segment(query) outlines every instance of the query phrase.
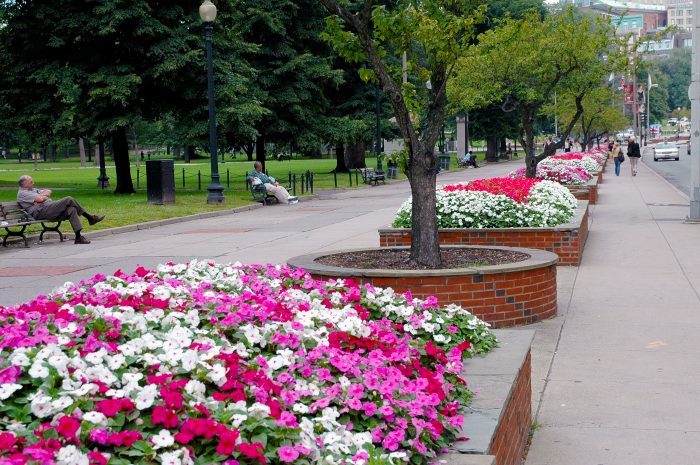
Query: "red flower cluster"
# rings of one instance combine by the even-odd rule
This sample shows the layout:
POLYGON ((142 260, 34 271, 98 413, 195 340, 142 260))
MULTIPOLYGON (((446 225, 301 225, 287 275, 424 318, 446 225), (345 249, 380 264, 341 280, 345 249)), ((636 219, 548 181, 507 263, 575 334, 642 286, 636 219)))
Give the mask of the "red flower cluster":
POLYGON ((453 185, 443 187, 443 190, 448 192, 463 191, 482 191, 497 195, 505 195, 510 198, 519 203, 526 203, 531 187, 541 181, 537 179, 521 178, 490 178, 471 181, 469 183, 453 185))
POLYGON ((581 153, 569 153, 565 154, 555 155, 550 157, 551 159, 568 160, 582 160, 584 155, 581 153))

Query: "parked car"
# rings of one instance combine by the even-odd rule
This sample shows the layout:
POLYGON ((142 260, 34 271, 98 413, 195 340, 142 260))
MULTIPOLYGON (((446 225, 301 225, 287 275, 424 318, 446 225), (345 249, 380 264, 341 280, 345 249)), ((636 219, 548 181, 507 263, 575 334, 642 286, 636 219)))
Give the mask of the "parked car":
POLYGON ((653 158, 655 162, 661 159, 673 159, 677 161, 679 160, 679 150, 677 145, 673 143, 667 142, 662 142, 664 143, 656 144, 653 148, 653 158))

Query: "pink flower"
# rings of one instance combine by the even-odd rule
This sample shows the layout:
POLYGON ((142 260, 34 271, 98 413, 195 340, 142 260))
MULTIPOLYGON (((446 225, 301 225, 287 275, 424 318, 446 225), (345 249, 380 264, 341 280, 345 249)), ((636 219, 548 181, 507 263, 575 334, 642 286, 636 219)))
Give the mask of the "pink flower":
POLYGON ((64 416, 60 418, 56 431, 58 432, 58 434, 65 438, 70 442, 78 442, 76 434, 80 427, 80 421, 68 416, 64 416))
POLYGON ((282 461, 288 463, 294 462, 299 456, 299 452, 293 448, 289 446, 283 446, 279 448, 278 453, 279 456, 282 461))

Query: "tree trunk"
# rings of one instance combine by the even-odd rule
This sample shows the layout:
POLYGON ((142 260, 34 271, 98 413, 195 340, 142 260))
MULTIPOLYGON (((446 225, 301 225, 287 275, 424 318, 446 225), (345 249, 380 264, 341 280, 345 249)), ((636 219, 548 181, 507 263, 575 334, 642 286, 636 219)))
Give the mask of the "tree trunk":
POLYGON ((185 163, 189 164, 194 153, 194 149, 193 147, 188 145, 189 146, 185 146, 183 154, 185 163))
POLYGON ((255 144, 251 143, 247 143, 249 144, 245 144, 242 148, 246 154, 247 158, 247 161, 252 162, 254 159, 253 154, 254 156, 255 150, 255 144))
POLYGON ((526 174, 526 178, 536 178, 536 169, 538 161, 536 156, 535 149, 534 126, 534 112, 529 109, 525 109, 522 114, 523 138, 521 142, 525 152, 526 174))
MULTIPOLYGON (((409 167, 408 174, 412 196, 412 236, 410 260, 414 263, 436 267, 440 265, 442 261, 439 244, 438 228, 436 210, 436 174, 435 169, 425 168, 430 163, 422 163, 418 162, 409 167)), ((428 159, 433 157, 432 148, 419 147, 421 156, 416 158, 428 159)))
POLYGON ((365 142, 361 140, 362 141, 356 141, 348 144, 347 149, 347 162, 346 166, 351 169, 356 168, 366 168, 365 155, 365 151, 366 149, 365 142))
POLYGON ((123 127, 116 130, 112 135, 112 153, 115 164, 116 174, 117 179, 116 184, 115 193, 120 194, 131 194, 135 193, 131 178, 128 141, 126 128, 123 127))
POLYGON ((175 146, 173 150, 175 160, 176 159, 180 159, 181 153, 181 146, 177 145, 179 146, 175 146))
POLYGON ((140 167, 140 156, 138 152, 138 136, 137 132, 134 127, 132 131, 133 139, 133 150, 136 168, 139 169, 140 167))
POLYGON ((265 141, 263 136, 260 136, 257 140, 255 145, 256 155, 256 161, 259 161, 262 165, 262 169, 264 173, 265 169, 265 141))
POLYGON ((488 135, 486 139, 487 145, 486 160, 492 162, 496 161, 497 157, 498 138, 493 135, 488 135))
POLYGON ((503 138, 500 138, 499 157, 503 157, 507 150, 507 142, 505 137, 501 137, 503 138))
POLYGON ((94 149, 94 153, 93 166, 95 167, 99 167, 99 161, 100 157, 99 150, 99 144, 95 144, 94 149))
POLYGON ((86 167, 86 153, 84 140, 83 138, 79 138, 78 143, 79 147, 80 161, 80 166, 82 167, 86 167))
POLYGON ((340 173, 347 173, 349 170, 346 164, 345 159, 345 148, 343 142, 337 142, 335 145, 336 159, 336 163, 335 172, 340 173))

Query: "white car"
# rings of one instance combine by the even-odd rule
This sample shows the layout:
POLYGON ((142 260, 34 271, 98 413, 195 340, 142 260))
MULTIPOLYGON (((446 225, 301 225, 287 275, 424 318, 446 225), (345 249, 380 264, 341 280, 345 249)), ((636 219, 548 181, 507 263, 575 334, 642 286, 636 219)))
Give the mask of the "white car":
POLYGON ((653 158, 655 162, 661 159, 673 159, 677 161, 679 160, 679 151, 678 146, 672 143, 664 142, 665 143, 656 144, 653 148, 653 158))

